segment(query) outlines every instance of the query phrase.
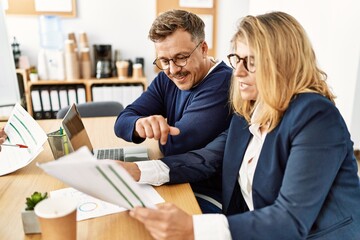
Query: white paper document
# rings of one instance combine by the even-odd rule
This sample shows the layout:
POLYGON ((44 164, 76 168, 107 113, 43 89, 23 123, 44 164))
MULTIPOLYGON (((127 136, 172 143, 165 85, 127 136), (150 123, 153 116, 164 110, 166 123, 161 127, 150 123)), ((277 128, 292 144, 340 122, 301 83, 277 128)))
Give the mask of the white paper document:
POLYGON ((43 149, 43 145, 47 139, 47 135, 39 125, 29 114, 26 110, 22 108, 20 104, 16 104, 5 126, 5 132, 8 137, 4 144, 20 144, 28 146, 28 148, 23 148, 7 146, 3 146, 0 155, 0 176, 13 172, 29 164, 43 149))
MULTIPOLYGON (((116 213, 128 210, 118 206, 98 199, 90 196, 77 190, 73 188, 65 188, 57 190, 50 192, 50 198, 69 198, 74 199, 77 203, 78 207, 77 208, 77 221, 80 221, 107 215, 116 213)), ((151 199, 155 204, 164 202, 164 200, 156 191, 152 186, 143 184, 139 186, 142 191, 146 193, 151 199)))
POLYGON ((128 172, 113 160, 97 160, 88 149, 87 147, 81 147, 80 149, 55 161, 53 161, 37 165, 50 175, 55 177, 72 187, 80 191, 93 197, 124 208, 129 209, 139 206, 151 208, 155 208, 155 204, 159 202, 154 200, 153 194, 149 194, 149 191, 144 190, 139 183, 135 182, 128 172))

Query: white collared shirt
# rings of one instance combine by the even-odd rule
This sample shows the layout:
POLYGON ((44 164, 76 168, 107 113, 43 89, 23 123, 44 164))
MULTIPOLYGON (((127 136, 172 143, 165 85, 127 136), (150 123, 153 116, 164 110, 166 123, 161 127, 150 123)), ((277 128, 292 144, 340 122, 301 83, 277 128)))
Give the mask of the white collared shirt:
POLYGON ((248 207, 250 211, 254 210, 252 194, 253 179, 255 171, 258 161, 262 146, 266 136, 266 133, 262 134, 260 130, 259 124, 254 124, 249 127, 249 130, 253 136, 248 146, 243 159, 242 164, 239 171, 238 181, 241 189, 241 192, 248 207))

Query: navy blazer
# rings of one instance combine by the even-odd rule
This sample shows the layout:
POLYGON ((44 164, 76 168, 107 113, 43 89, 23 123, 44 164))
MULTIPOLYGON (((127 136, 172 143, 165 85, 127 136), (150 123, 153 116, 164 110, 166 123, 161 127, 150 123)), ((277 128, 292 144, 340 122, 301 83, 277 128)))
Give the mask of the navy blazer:
POLYGON ((357 173, 357 166, 353 151, 353 144, 344 121, 334 104, 321 95, 313 93, 304 93, 298 95, 292 100, 279 125, 267 135, 260 154, 253 181, 253 197, 254 211, 249 211, 242 196, 238 182, 239 170, 248 144, 252 136, 248 129, 248 123, 240 116, 234 115, 229 129, 204 148, 184 154, 164 158, 163 161, 170 167, 170 183, 201 181, 222 171, 222 181, 223 212, 227 217, 231 233, 233 239, 356 239, 360 239, 360 185, 357 173))

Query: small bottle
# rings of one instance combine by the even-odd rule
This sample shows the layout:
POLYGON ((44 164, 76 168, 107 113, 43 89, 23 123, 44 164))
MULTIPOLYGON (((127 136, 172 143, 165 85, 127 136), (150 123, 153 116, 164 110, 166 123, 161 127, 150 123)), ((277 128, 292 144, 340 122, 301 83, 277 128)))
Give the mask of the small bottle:
POLYGON ((12 47, 13 55, 15 63, 16 68, 19 68, 19 61, 21 54, 21 53, 20 49, 19 44, 14 36, 13 43, 11 45, 12 47))
POLYGON ((117 61, 121 61, 121 59, 120 50, 116 49, 115 49, 114 53, 114 57, 112 67, 113 71, 112 75, 115 77, 117 77, 117 70, 116 63, 117 61))
POLYGON ((128 67, 128 75, 127 73, 128 77, 132 77, 133 73, 133 64, 132 60, 129 59, 127 60, 129 64, 128 67))
POLYGON ((79 79, 80 77, 80 72, 79 65, 78 56, 75 50, 75 45, 73 40, 66 40, 65 43, 65 63, 66 79, 69 80, 79 79))

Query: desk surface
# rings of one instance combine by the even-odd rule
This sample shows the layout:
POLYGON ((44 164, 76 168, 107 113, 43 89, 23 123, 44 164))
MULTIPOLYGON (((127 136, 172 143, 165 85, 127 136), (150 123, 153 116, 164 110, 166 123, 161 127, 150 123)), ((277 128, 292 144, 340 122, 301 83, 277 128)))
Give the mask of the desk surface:
MULTIPOLYGON (((31 195, 34 191, 45 192, 63 188, 68 186, 48 175, 35 165, 36 162, 45 162, 53 159, 48 143, 45 143, 44 149, 36 159, 29 165, 13 173, 0 177, 0 239, 41 239, 41 234, 24 235, 21 218, 21 212, 25 207, 25 198, 31 195)), ((152 239, 141 223, 131 218, 128 211, 124 212, 77 222, 77 240, 86 239, 152 239)), ((102 118, 84 118, 83 120, 88 133, 94 147, 107 147, 126 146, 131 144, 117 138, 113 133, 113 125, 116 118, 110 117, 102 118)), ((180 184, 178 185, 164 186, 156 187, 156 189, 167 202, 172 202, 190 214, 198 214, 202 212, 199 207, 189 184, 180 184)), ((60 126, 60 120, 41 120, 39 123, 46 133, 57 130, 60 126)), ((142 145, 149 147, 151 150, 149 154, 153 160, 161 156, 155 141, 145 141, 142 145)))

